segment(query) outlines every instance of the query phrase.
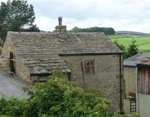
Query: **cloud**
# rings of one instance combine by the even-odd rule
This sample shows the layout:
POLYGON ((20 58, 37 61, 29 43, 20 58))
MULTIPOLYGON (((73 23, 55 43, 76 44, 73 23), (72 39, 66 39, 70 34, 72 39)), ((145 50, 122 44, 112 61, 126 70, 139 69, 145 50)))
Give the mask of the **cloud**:
MULTIPOLYGON (((35 10, 36 18, 35 23, 39 26, 41 30, 50 31, 54 30, 56 25, 58 24, 58 20, 57 17, 62 15, 63 19, 63 24, 67 25, 67 29, 69 30, 76 26, 79 27, 84 28, 96 26, 101 27, 112 27, 116 30, 128 30, 135 31, 150 32, 148 27, 150 26, 149 23, 150 15, 150 4, 149 0, 98 0, 28 0, 28 3, 33 5, 35 10)), ((5 2, 8 0, 2 0, 5 1, 5 2)))
MULTIPOLYGON (((121 29, 125 30, 138 31, 142 31, 144 29, 143 25, 148 25, 146 24, 141 25, 135 24, 133 23, 137 20, 136 19, 124 20, 126 19, 118 20, 120 19, 112 20, 105 18, 100 18, 102 19, 96 18, 88 18, 84 20, 81 20, 73 18, 63 18, 63 22, 62 23, 67 26, 67 30, 69 30, 75 27, 76 26, 80 28, 86 28, 98 26, 99 27, 112 27, 114 28, 115 26, 115 30, 123 30, 121 29)), ((38 23, 39 28, 42 30, 48 31, 52 31, 54 30, 56 25, 58 25, 58 19, 56 18, 40 17, 42 18, 37 18, 35 22, 37 25, 38 23)), ((147 30, 147 27, 146 28, 147 30)))

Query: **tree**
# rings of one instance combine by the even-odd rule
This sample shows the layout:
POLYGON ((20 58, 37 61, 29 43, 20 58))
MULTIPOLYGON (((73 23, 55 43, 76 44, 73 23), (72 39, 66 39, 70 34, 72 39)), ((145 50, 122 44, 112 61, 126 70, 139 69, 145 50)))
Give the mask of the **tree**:
POLYGON ((1 37, 4 42, 5 40, 5 36, 6 38, 7 31, 36 31, 36 32, 40 30, 38 28, 37 26, 33 24, 35 20, 35 15, 33 7, 31 4, 29 5, 26 0, 13 0, 11 3, 10 0, 8 0, 7 3, 1 2, 0 11, 0 39, 1 37))
POLYGON ((126 48, 123 44, 119 44, 116 40, 114 42, 118 48, 122 50, 123 52, 123 58, 127 58, 128 56, 128 52, 127 54, 126 48))
POLYGON ((136 44, 136 39, 135 41, 133 37, 131 44, 130 46, 129 44, 129 48, 127 50, 128 56, 126 57, 130 57, 138 53, 138 48, 136 44))
POLYGON ((109 35, 114 35, 115 34, 115 30, 112 28, 106 28, 105 31, 106 34, 109 35))
POLYGON ((123 47, 123 44, 120 44, 119 46, 118 41, 115 40, 114 42, 118 48, 119 47, 122 51, 125 51, 126 50, 124 45, 123 47))
POLYGON ((133 38, 132 41, 127 50, 125 46, 122 45, 124 44, 117 44, 119 43, 115 40, 114 42, 118 48, 122 50, 124 54, 123 55, 124 58, 127 58, 132 56, 138 53, 138 48, 136 44, 135 45, 136 42, 133 38))
POLYGON ((75 27, 68 32, 104 32, 105 35, 114 35, 115 34, 115 30, 112 28, 98 27, 85 28, 81 28, 75 27))

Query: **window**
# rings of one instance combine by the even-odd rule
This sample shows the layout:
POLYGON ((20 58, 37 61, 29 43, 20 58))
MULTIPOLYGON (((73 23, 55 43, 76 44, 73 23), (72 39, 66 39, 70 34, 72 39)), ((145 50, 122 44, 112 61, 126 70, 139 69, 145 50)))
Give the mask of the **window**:
POLYGON ((86 60, 85 63, 85 72, 88 73, 95 73, 95 64, 94 60, 86 60))

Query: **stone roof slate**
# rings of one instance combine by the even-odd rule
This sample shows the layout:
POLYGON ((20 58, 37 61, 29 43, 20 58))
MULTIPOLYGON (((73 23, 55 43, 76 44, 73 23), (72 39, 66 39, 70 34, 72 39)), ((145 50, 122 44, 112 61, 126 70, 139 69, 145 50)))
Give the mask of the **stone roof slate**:
POLYGON ((124 60, 124 66, 128 66, 131 67, 129 66, 136 67, 136 63, 141 59, 149 55, 145 53, 140 53, 142 54, 139 53, 135 55, 124 60))
POLYGON ((145 57, 139 60, 136 64, 136 65, 140 65, 138 64, 143 65, 149 65, 150 67, 150 56, 146 56, 148 57, 145 57))
POLYGON ((59 55, 76 54, 81 54, 90 53, 96 54, 103 53, 123 53, 122 51, 103 34, 93 34, 88 33, 80 34, 75 33, 71 34, 62 34, 54 33, 34 32, 8 32, 8 35, 11 39, 16 49, 17 55, 24 61, 24 65, 28 68, 30 73, 50 73, 54 70, 61 70, 65 72, 70 72, 64 61, 63 61, 59 55))

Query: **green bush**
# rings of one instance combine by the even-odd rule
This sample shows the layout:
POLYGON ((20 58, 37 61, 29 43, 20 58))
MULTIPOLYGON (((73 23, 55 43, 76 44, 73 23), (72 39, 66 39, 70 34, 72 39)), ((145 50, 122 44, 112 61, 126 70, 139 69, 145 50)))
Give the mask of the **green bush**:
POLYGON ((15 97, 11 97, 8 101, 8 105, 6 106, 8 110, 8 114, 13 115, 21 116, 24 110, 24 101, 26 100, 22 99, 19 99, 15 97))
POLYGON ((1 96, 0 101, 0 113, 14 115, 21 116, 23 114, 24 108, 24 99, 19 99, 15 97, 12 97, 9 99, 3 96, 1 96))
POLYGON ((23 88, 25 92, 26 91, 27 91, 30 97, 27 99, 20 99, 13 97, 9 99, 5 97, 0 97, 0 113, 5 114, 13 115, 21 117, 21 116, 26 117, 117 117, 118 113, 119 112, 113 113, 115 114, 109 115, 107 113, 107 109, 110 105, 111 104, 111 100, 107 100, 102 97, 96 97, 94 94, 90 93, 85 93, 83 89, 79 87, 74 87, 69 83, 66 75, 61 72, 57 71, 52 74, 49 78, 46 83, 44 83, 36 84, 35 87, 39 90, 35 91, 31 91, 30 88, 34 86, 28 86, 23 88))
POLYGON ((7 98, 1 95, 0 96, 0 113, 7 113, 8 111, 7 107, 8 103, 8 102, 7 98))
POLYGON ((56 117, 79 117, 77 116, 84 117, 106 117, 107 115, 107 109, 110 105, 111 103, 110 99, 109 101, 101 97, 96 97, 94 94, 90 93, 84 93, 84 90, 81 88, 77 87, 73 87, 69 84, 67 80, 67 76, 62 73, 57 71, 52 74, 46 84, 45 83, 37 84, 35 85, 38 90, 35 92, 30 91, 30 88, 26 87, 25 86, 24 90, 29 92, 29 94, 31 97, 26 101, 25 106, 24 116, 29 117, 42 117, 49 117, 47 116, 56 117))

